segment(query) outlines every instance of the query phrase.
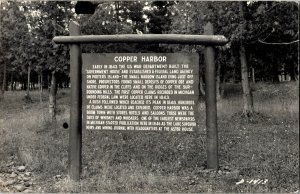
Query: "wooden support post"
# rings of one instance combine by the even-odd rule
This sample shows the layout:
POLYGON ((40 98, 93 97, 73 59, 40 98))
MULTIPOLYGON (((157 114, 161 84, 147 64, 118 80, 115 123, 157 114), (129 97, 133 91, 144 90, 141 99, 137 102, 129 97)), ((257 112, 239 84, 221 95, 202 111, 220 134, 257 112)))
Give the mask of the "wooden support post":
MULTIPOLYGON (((206 120, 207 142, 207 165, 208 169, 218 169, 218 143, 217 120, 217 116, 216 93, 216 76, 215 57, 214 48, 211 46, 207 46, 204 53, 205 59, 206 69, 205 73, 206 105, 206 120)), ((213 25, 209 22, 204 28, 204 33, 207 35, 213 35, 213 25)))
POLYGON ((76 44, 83 43, 140 43, 144 43, 142 44, 149 43, 151 44, 156 43, 179 44, 186 44, 199 45, 199 44, 203 45, 210 46, 214 45, 219 46, 225 45, 228 41, 224 36, 216 35, 193 35, 171 34, 144 34, 140 35, 134 34, 124 34, 120 35, 92 35, 70 36, 62 36, 54 37, 53 40, 56 43, 61 44, 78 43, 76 44))
MULTIPOLYGON (((80 179, 81 166, 81 162, 82 154, 81 156, 82 138, 82 89, 81 82, 82 78, 81 73, 82 64, 81 51, 80 44, 70 44, 70 68, 71 90, 71 99, 70 118, 70 122, 69 145, 69 172, 71 180, 79 181, 80 179)), ((80 27, 78 23, 71 21, 69 26, 70 34, 71 36, 75 36, 80 35, 80 27)))

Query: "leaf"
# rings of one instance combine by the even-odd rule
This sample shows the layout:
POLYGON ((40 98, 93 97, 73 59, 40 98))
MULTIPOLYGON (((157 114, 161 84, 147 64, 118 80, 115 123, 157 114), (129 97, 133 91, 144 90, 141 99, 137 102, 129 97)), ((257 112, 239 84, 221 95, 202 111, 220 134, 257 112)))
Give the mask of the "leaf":
POLYGON ((37 58, 37 56, 35 55, 31 55, 30 58, 30 60, 33 60, 37 58))
POLYGON ((12 54, 10 53, 4 57, 9 60, 10 59, 12 58, 12 54))
POLYGON ((265 7, 262 3, 257 9, 256 11, 257 15, 264 14, 265 12, 265 7))

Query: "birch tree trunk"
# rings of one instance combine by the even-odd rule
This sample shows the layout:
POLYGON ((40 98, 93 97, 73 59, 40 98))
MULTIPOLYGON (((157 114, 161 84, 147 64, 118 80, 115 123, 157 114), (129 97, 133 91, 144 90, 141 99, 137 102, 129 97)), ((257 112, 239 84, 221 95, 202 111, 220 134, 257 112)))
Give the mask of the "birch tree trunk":
POLYGON ((241 71, 242 84, 243 92, 243 99, 244 103, 243 110, 243 114, 248 117, 251 117, 254 111, 253 102, 253 98, 248 77, 248 70, 246 58, 246 53, 244 45, 241 42, 239 53, 240 53, 241 71))
POLYGON ((49 96, 49 113, 52 120, 53 122, 56 118, 56 91, 57 93, 56 82, 55 71, 56 70, 52 71, 51 76, 51 86, 49 96))
MULTIPOLYGON (((254 111, 253 102, 253 98, 248 77, 248 69, 247 65, 246 52, 244 44, 241 39, 239 47, 239 51, 241 67, 241 79, 243 91, 243 99, 244 103, 243 110, 243 115, 249 118, 250 117, 252 117, 254 111)), ((239 6, 240 16, 244 21, 243 25, 242 23, 242 27, 245 30, 248 24, 247 20, 245 18, 245 12, 247 12, 247 6, 246 2, 239 2, 239 6)))
POLYGON ((252 82, 255 83, 255 70, 253 66, 252 69, 252 82))

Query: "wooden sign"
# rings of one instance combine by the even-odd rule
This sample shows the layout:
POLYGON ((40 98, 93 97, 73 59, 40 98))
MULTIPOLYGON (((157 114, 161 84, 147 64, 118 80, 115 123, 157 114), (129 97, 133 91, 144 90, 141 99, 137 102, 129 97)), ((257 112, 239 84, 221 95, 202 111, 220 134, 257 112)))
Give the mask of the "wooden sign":
POLYGON ((197 126, 197 121, 198 115, 197 108, 197 104, 199 96, 199 57, 197 53, 129 53, 105 54, 85 54, 82 54, 83 63, 82 72, 82 91, 83 129, 92 130, 127 130, 160 131, 193 131, 197 126))
POLYGON ((70 69, 71 93, 69 148, 69 168, 70 178, 76 181, 80 180, 82 153, 82 129, 117 130, 148 130, 189 131, 197 128, 197 121, 199 117, 197 113, 196 102, 198 98, 198 54, 86 54, 82 55, 80 45, 87 43, 140 43, 144 44, 153 43, 182 44, 205 45, 204 54, 205 61, 206 121, 207 143, 207 169, 218 169, 218 141, 217 118, 215 65, 215 55, 213 46, 222 46, 229 42, 224 36, 213 35, 213 26, 209 21, 204 28, 205 35, 161 34, 155 34, 139 35, 135 34, 111 35, 80 35, 80 27, 77 22, 71 21, 69 26, 70 36, 53 37, 53 41, 58 44, 70 44, 70 69), (142 105, 130 100, 141 100, 142 105), (82 69, 82 57, 85 65, 82 69), (154 108, 160 107, 161 111, 154 108), (145 80, 150 80, 147 84, 145 80), (104 129, 103 126, 109 126, 104 129))

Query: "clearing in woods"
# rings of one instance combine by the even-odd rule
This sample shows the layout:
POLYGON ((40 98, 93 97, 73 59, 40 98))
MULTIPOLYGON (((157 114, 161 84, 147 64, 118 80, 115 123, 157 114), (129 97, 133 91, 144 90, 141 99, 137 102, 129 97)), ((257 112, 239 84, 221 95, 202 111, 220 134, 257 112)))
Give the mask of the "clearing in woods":
MULTIPOLYGON (((242 106, 241 85, 227 84, 225 88, 224 98, 218 102, 218 116, 220 155, 220 170, 216 172, 205 169, 206 149, 205 145, 206 135, 197 136, 187 132, 176 133, 146 132, 111 132, 83 131, 83 165, 82 180, 80 184, 70 181, 67 176, 68 146, 68 129, 63 129, 63 122, 69 122, 69 90, 58 90, 58 110, 56 123, 51 123, 48 117, 48 94, 44 93, 44 103, 39 103, 39 95, 37 91, 30 92, 34 102, 28 104, 22 100, 25 95, 23 91, 6 92, 4 101, 0 101, 0 192, 30 191, 39 192, 183 192, 291 192, 298 190, 298 163, 299 107, 299 86, 298 82, 267 84, 258 83, 254 85, 254 105, 257 112, 252 122, 248 122, 239 116, 242 106)), ((203 100, 198 107, 202 116, 200 125, 205 126, 205 106, 203 100)))

